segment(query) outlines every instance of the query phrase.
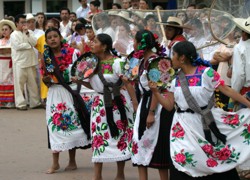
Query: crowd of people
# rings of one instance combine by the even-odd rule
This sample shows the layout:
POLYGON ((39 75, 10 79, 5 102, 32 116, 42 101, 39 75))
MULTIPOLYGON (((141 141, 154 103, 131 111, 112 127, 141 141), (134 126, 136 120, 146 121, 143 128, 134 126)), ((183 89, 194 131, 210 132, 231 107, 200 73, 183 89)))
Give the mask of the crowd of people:
MULTIPOLYGON (((118 163, 115 179, 125 179, 125 164, 129 159, 138 169, 138 180, 148 180, 147 168, 157 169, 161 180, 217 179, 234 180, 242 178, 250 179, 249 159, 250 131, 250 75, 248 70, 250 65, 249 53, 250 43, 250 18, 232 18, 226 14, 212 14, 211 21, 214 32, 208 30, 208 11, 205 4, 191 4, 184 10, 179 10, 174 13, 164 13, 164 11, 151 11, 150 2, 146 0, 123 0, 119 3, 112 4, 112 9, 107 11, 100 9, 100 0, 93 0, 89 3, 85 0, 78 0, 81 5, 74 13, 67 8, 60 9, 60 19, 46 19, 45 13, 39 12, 34 17, 31 13, 18 15, 14 18, 8 17, 0 21, 0 109, 15 108, 22 111, 39 108, 45 108, 48 137, 48 147, 52 152, 52 164, 46 173, 53 174, 60 168, 59 159, 60 152, 69 151, 69 162, 65 170, 73 170, 77 168, 75 156, 77 149, 92 149, 92 161, 94 165, 93 180, 101 180, 103 163, 110 162, 118 163), (82 56, 89 55, 98 59, 98 64, 84 80, 75 73, 74 67, 82 56), (125 66, 137 66, 131 72, 134 78, 129 77, 123 72, 130 68, 125 66), (217 42, 213 34, 225 41, 227 45, 217 42), (150 74, 149 68, 153 66, 154 73, 150 74), (166 80, 169 85, 163 86, 166 80), (165 73, 156 74, 161 71, 165 73)), ((158 5, 155 9, 165 10, 158 5)), ((83 70, 88 67, 78 67, 83 70)))

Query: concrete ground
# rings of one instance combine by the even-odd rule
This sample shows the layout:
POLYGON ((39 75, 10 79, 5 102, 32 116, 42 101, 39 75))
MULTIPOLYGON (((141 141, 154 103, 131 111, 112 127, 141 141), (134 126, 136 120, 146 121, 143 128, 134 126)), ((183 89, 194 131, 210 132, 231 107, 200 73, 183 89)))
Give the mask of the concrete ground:
MULTIPOLYGON (((40 109, 24 111, 19 111, 15 109, 8 110, 6 109, 0 109, 0 180, 91 180, 93 173, 93 165, 91 162, 91 150, 77 150, 76 160, 77 160, 78 169, 73 171, 63 171, 68 162, 68 153, 64 152, 60 153, 60 164, 61 168, 57 173, 48 175, 44 172, 50 167, 52 160, 52 156, 51 152, 47 147, 47 133, 45 117, 45 109, 40 109)), ((114 179, 116 171, 116 163, 105 163, 103 169, 103 180, 110 180, 114 179)), ((125 172, 126 180, 137 180, 138 178, 137 168, 132 166, 130 160, 126 164, 125 172)), ((158 180, 159 176, 158 171, 153 169, 149 169, 149 180, 158 180)))

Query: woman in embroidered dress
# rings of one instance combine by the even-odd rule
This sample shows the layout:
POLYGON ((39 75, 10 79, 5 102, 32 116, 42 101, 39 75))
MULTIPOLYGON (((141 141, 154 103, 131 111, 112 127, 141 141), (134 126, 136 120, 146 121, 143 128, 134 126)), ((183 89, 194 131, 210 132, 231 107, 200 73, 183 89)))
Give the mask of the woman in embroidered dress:
POLYGON ((0 31, 2 31, 2 37, 0 40, 0 74, 1 72, 0 79, 0 108, 12 108, 15 106, 14 95, 14 88, 13 75, 12 66, 11 53, 10 40, 10 35, 16 28, 15 24, 12 21, 8 20, 1 20, 0 23, 0 31))
POLYGON ((142 61, 139 70, 139 80, 138 84, 141 95, 141 99, 136 113, 136 117, 134 127, 133 141, 132 152, 132 159, 133 165, 138 166, 139 176, 139 180, 147 180, 148 178, 147 167, 158 169, 160 175, 160 179, 168 179, 168 170, 171 163, 169 153, 169 143, 168 139, 170 131, 171 123, 174 111, 167 111, 160 105, 152 94, 148 86, 147 72, 147 68, 149 61, 158 57, 161 55, 159 44, 157 43, 153 33, 147 30, 141 30, 136 33, 134 43, 134 47, 137 52, 139 48, 142 52, 142 61))
POLYGON ((120 76, 122 72, 121 68, 124 63, 117 55, 112 46, 112 40, 110 36, 106 34, 98 34, 95 38, 91 46, 91 52, 97 56, 99 60, 98 72, 92 76, 89 83, 81 81, 83 85, 96 91, 97 93, 93 101, 91 112, 92 148, 93 153, 92 157, 92 161, 94 164, 94 180, 102 180, 102 166, 104 162, 117 162, 117 170, 116 179, 125 179, 124 171, 125 161, 130 159, 132 144, 131 145, 133 130, 132 132, 133 124, 133 108, 130 97, 126 91, 120 88, 121 84, 120 76))
POLYGON ((174 46, 173 56, 172 60, 173 68, 180 69, 177 78, 173 80, 166 99, 163 98, 158 91, 155 83, 150 82, 149 85, 155 96, 166 109, 171 110, 176 102, 178 108, 174 116, 171 130, 170 141, 171 156, 174 167, 170 170, 171 179, 176 180, 202 179, 211 180, 217 179, 226 180, 240 180, 235 168, 239 165, 249 168, 250 150, 249 152, 250 138, 250 110, 246 109, 233 113, 223 111, 223 109, 213 107, 214 103, 214 91, 217 87, 221 92, 239 102, 244 104, 250 109, 250 102, 232 89, 225 85, 219 74, 210 67, 205 67, 209 64, 197 57, 197 53, 194 46, 191 42, 183 41, 174 46), (187 89, 181 86, 187 83, 187 89), (188 89, 190 90, 191 96, 187 95, 188 89), (205 111, 198 112, 199 108, 205 111), (190 97, 194 97, 193 101, 190 97), (195 101, 197 105, 193 105, 195 101))
MULTIPOLYGON (((51 168, 48 169, 47 173, 49 174, 53 173, 60 168, 59 163, 59 152, 69 150, 69 163, 65 170, 73 170, 77 168, 75 158, 76 148, 79 147, 86 148, 90 143, 87 137, 88 136, 89 126, 85 127, 81 126, 82 123, 79 109, 76 110, 78 101, 81 97, 77 99, 76 95, 70 86, 71 82, 70 71, 72 64, 77 58, 78 52, 66 44, 61 44, 62 37, 58 29, 54 28, 46 30, 45 35, 47 46, 44 52, 44 57, 45 71, 43 75, 43 81, 49 88, 46 106, 46 117, 49 135, 49 147, 52 151, 53 155, 53 162, 51 168)), ((90 140, 90 134, 89 137, 90 140)))

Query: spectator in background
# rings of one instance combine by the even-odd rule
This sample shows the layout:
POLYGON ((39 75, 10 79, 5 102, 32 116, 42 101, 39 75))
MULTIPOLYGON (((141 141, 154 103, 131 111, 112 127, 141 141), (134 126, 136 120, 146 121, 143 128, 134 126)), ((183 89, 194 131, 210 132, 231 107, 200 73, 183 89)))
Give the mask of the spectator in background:
POLYGON ((0 109, 3 108, 11 108, 15 107, 14 92, 14 82, 13 77, 12 60, 11 55, 10 36, 11 34, 16 28, 15 24, 12 21, 4 19, 0 21, 0 31, 2 32, 2 36, 0 36, 0 70, 1 74, 0 79, 0 109))
POLYGON ((149 9, 149 1, 147 0, 140 0, 139 5, 139 9, 141 10, 145 10, 149 9))
POLYGON ((128 10, 140 9, 139 8, 139 4, 140 0, 131 0, 131 6, 128 10))
POLYGON ((194 17, 195 12, 194 9, 196 9, 196 4, 192 3, 193 4, 189 4, 186 9, 186 14, 187 12, 188 19, 193 19, 194 17))
POLYGON ((131 0, 122 0, 122 9, 129 9, 131 5, 131 0))
POLYGON ((118 3, 113 3, 112 5, 112 9, 122 9, 122 6, 118 3))
POLYGON ((186 24, 188 21, 189 20, 186 12, 184 11, 180 11, 176 13, 176 17, 180 18, 182 20, 183 24, 186 24))
POLYGON ((196 5, 196 9, 203 9, 209 7, 204 3, 200 3, 196 5))
POLYGON ((70 12, 70 21, 72 22, 77 19, 77 16, 75 12, 70 12))
POLYGON ((40 29, 44 31, 45 31, 45 27, 46 21, 47 20, 45 14, 42 12, 38 12, 35 17, 36 17, 36 29, 40 29))
POLYGON ((81 18, 87 18, 88 13, 90 10, 90 8, 87 3, 87 0, 79 0, 79 3, 81 3, 81 6, 76 10, 77 18, 83 17, 81 18))
POLYGON ((24 96, 24 90, 25 84, 27 87, 29 104, 30 108, 36 108, 41 106, 40 98, 38 88, 36 81, 36 66, 38 63, 36 57, 35 52, 33 48, 36 44, 37 40, 35 37, 33 32, 27 28, 26 19, 25 15, 18 15, 15 17, 15 21, 17 29, 12 33, 10 38, 12 50, 11 54, 13 61, 14 82, 15 96, 15 102, 17 110, 27 110, 27 103, 24 96))
POLYGON ((60 12, 60 17, 62 21, 60 23, 60 29, 59 29, 63 38, 65 38, 70 35, 70 30, 72 23, 70 20, 70 10, 67 8, 62 8, 60 12))
MULTIPOLYGON (((35 37, 37 38, 35 39, 39 39, 44 33, 44 31, 40 29, 36 29, 36 20, 34 16, 30 13, 29 12, 26 16, 27 28, 33 32, 35 37)), ((39 91, 40 93, 40 75, 39 64, 36 66, 37 76, 36 80, 38 85, 39 91)), ((35 60, 38 62, 42 59, 39 58, 39 54, 38 51, 34 46, 34 50, 36 54, 35 60)))
POLYGON ((98 0, 94 0, 90 2, 90 11, 88 13, 87 18, 88 20, 90 16, 100 13, 101 11, 99 8, 101 4, 102 3, 98 0))

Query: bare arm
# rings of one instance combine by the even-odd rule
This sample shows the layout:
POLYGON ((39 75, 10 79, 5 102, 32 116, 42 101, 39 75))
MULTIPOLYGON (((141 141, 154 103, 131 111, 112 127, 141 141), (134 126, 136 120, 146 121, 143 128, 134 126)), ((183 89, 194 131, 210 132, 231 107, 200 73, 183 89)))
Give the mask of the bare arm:
POLYGON ((165 92, 165 97, 163 97, 160 93, 157 88, 157 84, 151 81, 149 82, 149 86, 154 95, 157 100, 163 107, 169 111, 171 111, 174 107, 174 94, 171 92, 165 92))
POLYGON ((250 101, 248 101, 245 97, 241 95, 237 92, 231 88, 225 85, 220 85, 218 88, 221 92, 229 97, 233 98, 232 99, 245 105, 249 108, 250 108, 250 101))
POLYGON ((123 77, 121 78, 129 94, 132 101, 133 107, 135 112, 136 112, 138 107, 138 103, 135 90, 131 83, 129 82, 127 78, 123 77))
POLYGON ((71 78, 72 82, 83 85, 88 88, 91 89, 93 89, 89 82, 82 81, 77 79, 77 77, 73 77, 71 78))

